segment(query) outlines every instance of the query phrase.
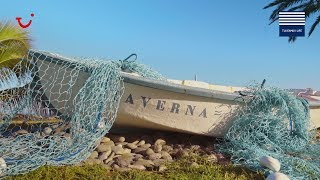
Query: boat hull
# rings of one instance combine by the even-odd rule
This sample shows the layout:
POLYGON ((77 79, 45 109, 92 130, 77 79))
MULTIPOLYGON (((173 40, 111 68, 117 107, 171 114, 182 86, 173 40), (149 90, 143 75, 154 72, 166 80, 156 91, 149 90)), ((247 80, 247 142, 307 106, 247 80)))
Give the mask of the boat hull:
MULTIPOLYGON (((224 135, 232 123, 231 119, 237 106, 241 103, 236 99, 240 97, 237 93, 224 92, 201 88, 180 85, 170 82, 157 81, 122 73, 124 80, 124 85, 125 89, 120 104, 114 126, 119 127, 133 127, 153 129, 172 131, 219 137, 224 135)), ((90 74, 84 70, 78 71, 74 71, 72 65, 62 66, 67 62, 60 58, 54 57, 48 59, 48 55, 42 55, 42 53, 35 53, 34 56, 36 57, 39 76, 39 85, 44 93, 46 102, 50 102, 49 106, 57 112, 64 115, 70 116, 74 108, 72 100, 80 89, 85 83, 90 74), (72 84, 69 83, 70 79, 75 76, 77 77, 72 84), (57 83, 52 83, 52 77, 54 80, 57 83), (72 91, 67 91, 70 87, 72 91)), ((311 129, 320 127, 320 104, 310 105, 311 124, 311 129)))
POLYGON ((231 124, 230 119, 233 111, 237 106, 235 101, 210 98, 172 92, 128 83, 125 83, 125 91, 121 100, 117 118, 115 122, 115 126, 124 126, 174 131, 212 136, 223 136, 231 124))

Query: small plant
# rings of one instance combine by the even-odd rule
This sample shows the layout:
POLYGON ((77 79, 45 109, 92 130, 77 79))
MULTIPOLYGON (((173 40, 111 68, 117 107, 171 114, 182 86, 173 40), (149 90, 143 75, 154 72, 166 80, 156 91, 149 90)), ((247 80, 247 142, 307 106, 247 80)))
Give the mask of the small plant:
POLYGON ((31 41, 29 37, 29 33, 18 26, 14 25, 13 23, 7 22, 0 22, 0 69, 3 68, 7 68, 12 69, 28 52, 31 46, 31 41))

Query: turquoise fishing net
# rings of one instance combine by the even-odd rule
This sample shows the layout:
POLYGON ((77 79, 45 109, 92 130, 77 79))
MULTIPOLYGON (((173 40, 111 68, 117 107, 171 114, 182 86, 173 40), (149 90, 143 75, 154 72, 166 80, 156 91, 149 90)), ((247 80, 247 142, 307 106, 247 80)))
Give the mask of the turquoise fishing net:
POLYGON ((124 89, 121 71, 128 71, 137 73, 144 77, 156 79, 165 79, 161 75, 146 66, 133 61, 110 61, 88 58, 68 58, 52 53, 29 51, 28 55, 12 70, 4 68, 0 70, 0 157, 6 161, 7 168, 0 168, 0 177, 25 173, 44 165, 65 165, 78 163, 86 159, 96 147, 100 139, 110 130, 116 117, 121 97, 124 89))
POLYGON ((220 144, 216 146, 219 151, 230 155, 233 163, 239 165, 243 165, 255 171, 262 171, 267 175, 272 172, 260 166, 259 161, 260 158, 267 155, 277 159, 281 162, 281 172, 288 175, 292 179, 320 179, 320 145, 315 138, 315 131, 310 131, 309 108, 308 102, 295 96, 287 91, 276 88, 253 88, 249 93, 253 98, 246 98, 245 103, 240 105, 233 117, 234 122, 226 134, 224 143, 220 144))

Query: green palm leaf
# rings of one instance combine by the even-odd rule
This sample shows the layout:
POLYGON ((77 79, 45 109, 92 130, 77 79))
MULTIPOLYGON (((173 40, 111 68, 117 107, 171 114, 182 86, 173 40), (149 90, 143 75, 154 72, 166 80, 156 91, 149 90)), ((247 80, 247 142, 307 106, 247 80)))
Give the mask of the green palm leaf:
POLYGON ((4 67, 13 68, 21 59, 21 58, 27 54, 29 49, 30 49, 30 39, 28 33, 28 32, 13 24, 8 22, 4 23, 0 23, 0 68, 4 67))
MULTIPOLYGON (((307 21, 312 15, 316 14, 320 14, 320 0, 275 0, 266 6, 265 5, 264 9, 275 7, 269 18, 271 24, 277 20, 278 20, 278 15, 280 11, 301 11, 305 12, 306 18, 307 21)), ((320 21, 320 16, 318 16, 318 17, 313 24, 310 29, 308 35, 310 36, 314 31, 317 25, 319 25, 320 21)), ((296 37, 289 37, 289 42, 294 42, 296 39, 296 37)))

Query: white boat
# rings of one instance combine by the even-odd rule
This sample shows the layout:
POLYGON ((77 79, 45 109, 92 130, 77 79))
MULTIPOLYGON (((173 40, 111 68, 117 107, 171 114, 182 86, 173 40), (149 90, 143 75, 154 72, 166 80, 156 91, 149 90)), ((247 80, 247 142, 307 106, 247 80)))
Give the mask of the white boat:
MULTIPOLYGON (((120 127, 133 127, 154 129, 187 133, 211 136, 223 136, 231 125, 231 117, 235 109, 240 103, 239 93, 235 92, 245 88, 214 85, 196 81, 181 81, 173 80, 163 81, 153 80, 137 76, 133 74, 122 72, 121 74, 124 79, 124 85, 125 89, 120 104, 117 117, 114 125, 120 127)), ((69 81, 71 76, 67 76, 72 72, 72 64, 67 68, 61 65, 68 63, 63 57, 33 51, 33 55, 38 59, 37 65, 43 91, 53 107, 62 113, 70 113, 69 109, 73 106, 72 101, 65 102, 67 95, 60 94, 54 91, 59 89, 62 92, 70 87, 60 85, 69 81), (48 83, 54 74, 57 83, 48 83), (56 73, 58 69, 64 73, 56 73)), ((315 128, 320 127, 320 102, 310 102, 311 120, 313 124, 311 128, 315 128)), ((68 98, 74 98, 75 95, 83 85, 89 76, 85 70, 80 72, 72 89, 73 94, 68 98)))

